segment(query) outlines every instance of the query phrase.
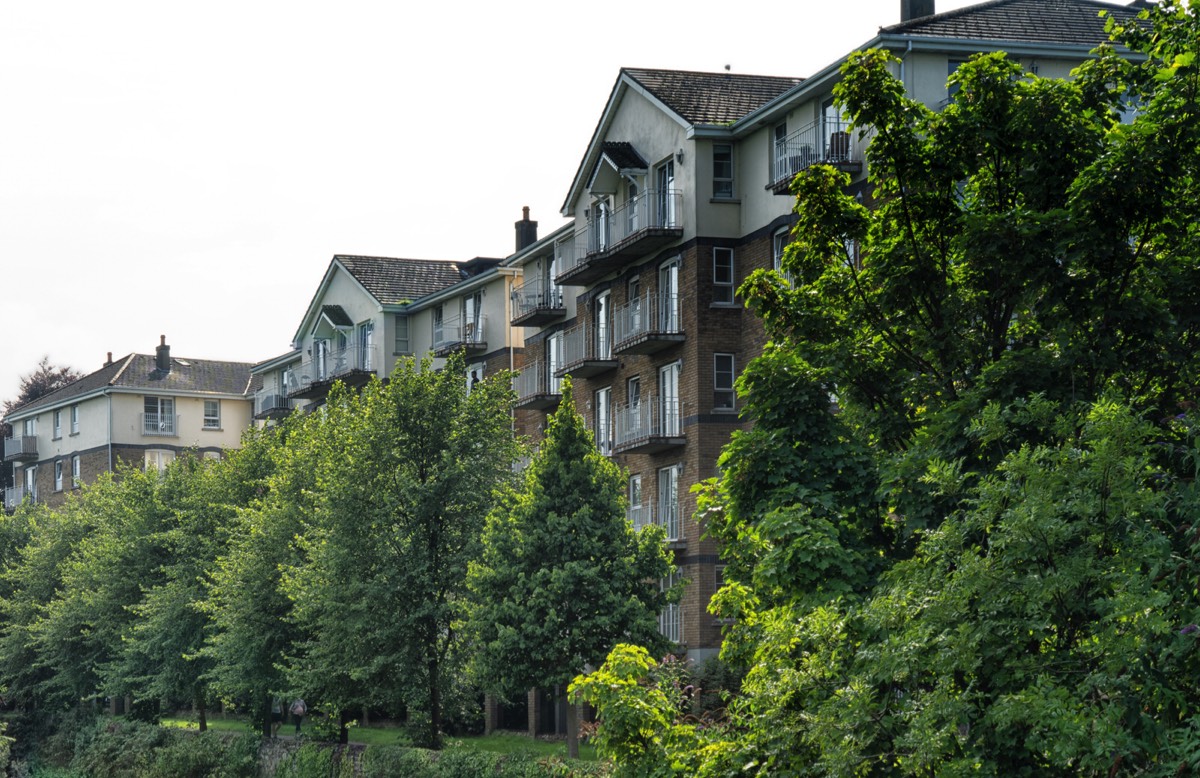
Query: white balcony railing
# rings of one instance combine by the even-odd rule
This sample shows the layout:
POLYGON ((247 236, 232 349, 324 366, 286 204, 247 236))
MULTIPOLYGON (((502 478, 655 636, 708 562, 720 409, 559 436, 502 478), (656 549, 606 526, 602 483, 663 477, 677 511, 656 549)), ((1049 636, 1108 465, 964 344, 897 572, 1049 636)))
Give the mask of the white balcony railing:
POLYGON ((432 348, 436 350, 461 345, 471 346, 485 344, 486 315, 479 315, 472 318, 460 318, 448 319, 434 325, 432 348))
POLYGON ((536 277, 524 283, 514 287, 512 294, 514 306, 514 318, 518 318, 540 310, 551 310, 560 309, 564 307, 562 290, 556 285, 542 277, 536 277))
POLYGON ((266 414, 285 414, 290 412, 292 408, 287 396, 274 391, 261 391, 255 394, 254 403, 255 416, 260 416, 266 414))
POLYGON ((661 437, 673 438, 682 436, 682 402, 677 398, 666 398, 650 397, 635 403, 625 404, 617 408, 614 415, 615 427, 615 445, 619 449, 650 438, 661 437))
POLYGON ((672 603, 665 606, 659 616, 659 631, 668 641, 678 644, 683 642, 683 630, 681 606, 677 603, 672 603))
POLYGON ((16 509, 23 501, 27 492, 23 486, 9 487, 4 489, 4 509, 11 511, 16 509))
POLYGON ((37 454, 37 436, 22 436, 20 437, 9 438, 4 440, 3 454, 5 460, 27 458, 29 457, 36 458, 37 454))
POLYGON ((172 414, 142 413, 142 434, 148 436, 177 437, 177 422, 178 416, 172 414))
POLYGON ((618 307, 614 313, 614 343, 618 345, 645 335, 654 334, 681 334, 680 300, 678 295, 662 293, 658 294, 647 293, 618 307))
POLYGON ((678 229, 682 227, 683 193, 679 189, 647 190, 611 211, 591 216, 586 225, 558 241, 555 246, 556 267, 560 276, 568 273, 594 255, 602 254, 648 230, 678 229))
POLYGON ((285 388, 289 394, 306 390, 313 384, 331 380, 357 371, 368 372, 374 371, 380 363, 379 356, 379 346, 372 342, 361 344, 352 341, 340 348, 328 348, 322 353, 314 344, 314 357, 302 362, 299 368, 285 371, 284 376, 285 388))
POLYGON ((514 378, 514 389, 518 403, 536 397, 550 395, 556 395, 561 393, 561 379, 549 375, 549 371, 545 362, 537 361, 520 370, 514 378))
POLYGON ((649 506, 637 504, 628 506, 627 511, 627 517, 635 530, 640 530, 652 522, 652 512, 649 506))
POLYGON ((775 144, 771 177, 772 182, 789 181, 800 171, 812 165, 823 163, 838 165, 862 161, 862 149, 851 133, 849 122, 843 119, 825 118, 812 123, 794 132, 775 144))
POLYGON ((609 326, 595 327, 589 321, 563 332, 563 366, 568 369, 583 362, 609 360, 613 359, 612 350, 612 339, 609 326))

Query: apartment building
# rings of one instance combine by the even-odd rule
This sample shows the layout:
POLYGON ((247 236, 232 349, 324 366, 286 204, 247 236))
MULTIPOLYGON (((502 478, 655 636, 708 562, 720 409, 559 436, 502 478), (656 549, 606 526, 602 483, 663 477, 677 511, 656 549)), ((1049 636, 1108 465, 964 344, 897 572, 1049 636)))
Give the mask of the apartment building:
POLYGON ((4 507, 11 511, 25 499, 57 506, 70 491, 123 463, 161 469, 182 452, 191 450, 202 456, 216 457, 240 445, 241 433, 251 424, 252 379, 248 363, 173 357, 163 336, 154 354, 133 353, 114 361, 111 356, 99 370, 9 413, 5 420, 14 432, 4 443, 4 461, 12 466, 13 485, 4 490, 4 507))
MULTIPOLYGON (((660 628, 695 660, 718 652, 721 628, 706 606, 722 580, 718 550, 691 518, 696 504, 690 487, 717 474, 716 458, 733 431, 742 427, 733 383, 738 373, 763 349, 763 327, 742 306, 734 291, 753 269, 778 267, 795 219, 787 186, 796 173, 815 163, 831 164, 851 174, 851 192, 867 193, 866 133, 853 132, 832 101, 843 58, 806 79, 622 68, 568 190, 562 213, 574 222, 549 251, 524 260, 526 301, 512 322, 527 327, 526 365, 517 378, 518 408, 545 415, 556 407, 562 376, 572 376, 577 404, 595 431, 598 446, 628 470, 629 517, 635 525, 663 525, 686 591, 682 603, 660 615, 660 628)), ((997 0, 937 15, 932 0, 902 0, 900 23, 886 27, 860 48, 888 48, 900 59, 894 71, 913 97, 936 109, 948 102, 947 77, 974 52, 1005 50, 1031 72, 1064 77, 1106 38, 1101 9, 1120 19, 1133 18, 1138 8, 1085 0, 997 0)), ((540 425, 534 420, 526 431, 536 438, 540 425)))

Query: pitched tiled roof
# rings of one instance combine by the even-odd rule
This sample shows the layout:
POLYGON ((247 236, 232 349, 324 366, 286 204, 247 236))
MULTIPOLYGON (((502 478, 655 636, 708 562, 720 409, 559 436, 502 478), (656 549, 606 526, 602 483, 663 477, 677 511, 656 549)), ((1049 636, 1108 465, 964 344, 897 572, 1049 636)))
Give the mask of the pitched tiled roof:
POLYGON ((249 363, 171 357, 171 371, 165 372, 157 370, 155 355, 130 354, 80 379, 14 411, 12 415, 22 415, 29 411, 59 405, 108 387, 171 393, 177 392, 246 395, 253 389, 249 363))
POLYGON ((622 71, 691 124, 724 124, 734 121, 800 83, 802 79, 795 78, 725 73, 714 73, 626 68, 622 71))
POLYGON ((629 142, 623 141, 605 141, 601 147, 602 153, 610 159, 618 169, 648 169, 648 164, 629 142))
POLYGON ((437 291, 461 280, 462 275, 457 264, 448 261, 338 255, 333 259, 341 264, 365 289, 383 304, 394 304, 407 300, 412 300, 437 291))
POLYGON ((1096 0, 994 0, 951 11, 919 18, 880 29, 881 34, 899 34, 917 36, 1040 43, 1073 44, 1095 46, 1109 39, 1104 30, 1105 20, 1098 15, 1103 10, 1120 21, 1133 20, 1140 9, 1136 6, 1116 5, 1096 0))

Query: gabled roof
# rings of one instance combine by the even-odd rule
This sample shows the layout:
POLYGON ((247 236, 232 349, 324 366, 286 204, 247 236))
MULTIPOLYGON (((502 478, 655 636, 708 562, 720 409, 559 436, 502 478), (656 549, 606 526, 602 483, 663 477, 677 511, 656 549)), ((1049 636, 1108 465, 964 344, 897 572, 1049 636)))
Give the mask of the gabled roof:
POLYGON ((993 0, 982 3, 881 28, 880 35, 903 35, 910 36, 1095 46, 1109 39, 1105 29, 1105 19, 1099 16, 1101 10, 1120 21, 1134 20, 1141 7, 1135 5, 1116 5, 1096 0, 993 0))
POLYGON ((608 158, 617 169, 648 169, 648 163, 634 148, 631 143, 624 141, 607 141, 601 144, 602 155, 608 158))
POLYGON ((129 354, 70 384, 11 412, 9 418, 22 417, 32 411, 63 405, 106 389, 141 390, 166 394, 178 393, 246 396, 252 390, 251 364, 247 363, 171 357, 171 371, 165 372, 157 369, 155 355, 129 354))
POLYGON ((322 315, 330 321, 334 326, 345 327, 353 326, 354 323, 341 305, 329 304, 322 306, 322 315))
POLYGON ((634 80, 689 124, 726 124, 737 119, 799 83, 801 79, 795 78, 741 74, 624 68, 622 72, 634 80))
POLYGON ((436 291, 461 280, 462 276, 458 264, 449 261, 343 255, 335 255, 334 261, 339 263, 374 297, 383 305, 392 305, 408 300, 413 300, 436 291))
POLYGON ((574 176, 562 208, 563 216, 569 216, 569 209, 593 172, 597 162, 607 150, 605 135, 625 93, 631 90, 640 93, 683 127, 693 128, 698 125, 717 126, 729 124, 800 84, 801 78, 671 70, 622 68, 574 176))

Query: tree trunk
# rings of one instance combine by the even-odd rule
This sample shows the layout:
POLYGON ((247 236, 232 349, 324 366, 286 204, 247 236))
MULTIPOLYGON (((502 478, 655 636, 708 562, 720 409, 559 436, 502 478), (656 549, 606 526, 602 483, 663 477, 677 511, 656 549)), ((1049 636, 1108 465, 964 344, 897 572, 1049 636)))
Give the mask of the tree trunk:
POLYGON ((263 738, 270 738, 272 735, 272 703, 270 695, 264 693, 259 696, 259 704, 257 714, 260 727, 260 731, 263 738))
POLYGON ((578 711, 577 705, 570 699, 569 695, 564 695, 566 702, 566 719, 568 758, 573 759, 579 759, 579 734, 578 711))
POLYGON ((339 712, 339 731, 338 742, 342 745, 348 745, 348 736, 349 730, 348 723, 353 719, 353 715, 347 710, 343 710, 339 712))
POLYGON ((435 649, 428 662, 430 712, 430 739, 429 744, 431 749, 440 750, 441 746, 440 732, 441 724, 441 710, 440 685, 438 676, 439 664, 435 649))
POLYGON ((206 700, 204 691, 202 687, 197 687, 195 693, 195 703, 198 719, 198 728, 201 733, 207 731, 207 719, 206 700))

